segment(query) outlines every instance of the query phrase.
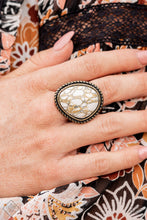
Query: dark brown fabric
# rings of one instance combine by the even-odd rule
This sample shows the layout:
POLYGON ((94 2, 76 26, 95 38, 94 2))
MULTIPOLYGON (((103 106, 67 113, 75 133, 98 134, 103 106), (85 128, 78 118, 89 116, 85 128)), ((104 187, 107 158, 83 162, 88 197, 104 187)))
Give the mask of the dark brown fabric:
POLYGON ((114 3, 110 4, 104 4, 86 8, 81 10, 75 11, 74 13, 70 13, 64 16, 60 16, 56 19, 49 21, 48 19, 46 22, 40 29, 40 44, 39 49, 42 50, 52 47, 55 42, 64 34, 69 31, 74 30, 75 34, 73 38, 74 46, 74 50, 76 51, 80 49, 88 47, 92 43, 94 44, 99 42, 100 43, 109 42, 120 45, 143 46, 147 46, 147 6, 143 5, 119 3, 114 3))

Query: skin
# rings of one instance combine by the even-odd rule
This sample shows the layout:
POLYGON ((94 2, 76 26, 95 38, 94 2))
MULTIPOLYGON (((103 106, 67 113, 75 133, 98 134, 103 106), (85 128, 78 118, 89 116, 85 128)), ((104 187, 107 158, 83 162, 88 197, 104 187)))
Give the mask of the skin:
POLYGON ((75 181, 82 179, 110 173, 122 169, 131 167, 147 158, 147 154, 142 146, 129 147, 131 148, 117 152, 104 152, 88 154, 76 154, 77 149, 82 146, 97 143, 114 138, 126 136, 136 133, 147 131, 147 111, 121 112, 108 113, 103 115, 99 114, 92 120, 85 124, 75 124, 70 122, 60 114, 55 105, 54 100, 54 93, 59 87, 65 83, 76 80, 84 80, 89 81, 97 85, 103 93, 104 97, 104 105, 117 101, 143 96, 147 96, 147 77, 146 73, 120 75, 116 74, 123 71, 129 71, 145 67, 139 60, 137 55, 139 51, 133 50, 127 50, 92 53, 76 59, 67 61, 72 52, 73 46, 71 41, 63 48, 57 52, 52 48, 37 54, 15 71, 1 78, 0 83, 0 165, 1 169, 0 176, 0 196, 5 197, 35 194, 42 190, 49 189, 75 181))

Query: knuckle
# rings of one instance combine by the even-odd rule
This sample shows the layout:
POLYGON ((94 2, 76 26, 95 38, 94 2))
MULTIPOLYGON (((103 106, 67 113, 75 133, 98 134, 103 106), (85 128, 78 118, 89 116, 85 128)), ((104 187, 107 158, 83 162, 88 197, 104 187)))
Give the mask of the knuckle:
POLYGON ((134 157, 133 159, 132 154, 129 153, 128 150, 124 150, 123 152, 122 150, 122 158, 121 162, 122 160, 122 165, 121 169, 124 169, 132 167, 134 165, 133 161, 134 163, 134 157))
POLYGON ((33 100, 31 103, 31 108, 32 116, 36 122, 40 124, 44 124, 44 125, 49 123, 49 122, 57 117, 55 117, 56 111, 53 98, 52 95, 53 94, 48 94, 46 98, 46 95, 33 100))
POLYGON ((36 179, 36 184, 37 182, 38 187, 40 187, 40 189, 47 189, 51 187, 48 185, 53 185, 51 184, 57 182, 59 177, 58 172, 59 169, 57 163, 52 163, 52 167, 50 162, 50 164, 49 165, 47 161, 46 161, 41 164, 37 165, 34 169, 34 179, 36 179))
POLYGON ((88 54, 83 57, 82 61, 82 63, 83 61, 82 66, 85 67, 85 71, 86 73, 90 73, 90 74, 94 79, 99 71, 97 58, 96 53, 92 53, 94 54, 88 54))
POLYGON ((24 81, 24 85, 27 91, 33 92, 33 93, 37 91, 38 89, 38 83, 36 79, 35 80, 35 76, 34 78, 32 74, 32 76, 28 75, 30 76, 26 76, 26 80, 24 81))
POLYGON ((113 138, 117 137, 120 131, 121 125, 121 121, 119 116, 116 112, 114 113, 109 113, 105 114, 105 116, 101 118, 100 125, 99 124, 99 129, 103 136, 106 137, 107 141, 109 138, 113 138))
POLYGON ((59 140, 59 139, 58 135, 54 132, 50 132, 49 136, 48 134, 45 142, 45 147, 46 145, 48 149, 49 148, 53 149, 56 144, 57 144, 57 140, 59 140))
POLYGON ((126 70, 127 72, 127 68, 129 71, 130 65, 130 60, 128 56, 130 54, 128 53, 127 52, 128 49, 125 50, 114 50, 112 51, 113 57, 114 60, 117 66, 120 66, 118 67, 122 70, 126 70), (122 61, 123 58, 123 63, 122 61))
POLYGON ((136 88, 140 90, 141 89, 142 96, 143 95, 147 93, 147 77, 146 73, 144 74, 136 74, 137 79, 138 83, 137 85, 139 86, 136 86, 140 88, 136 88))
POLYGON ((41 119, 42 123, 46 123, 44 124, 48 123, 49 120, 50 122, 50 118, 51 119, 53 115, 52 115, 54 112, 54 107, 51 102, 47 101, 44 101, 43 98, 40 102, 40 107, 38 106, 40 113, 41 117, 42 117, 41 119))
POLYGON ((49 132, 44 136, 46 137, 43 137, 39 138, 37 145, 36 143, 36 148, 37 148, 42 151, 44 151, 51 154, 54 154, 54 150, 52 150, 56 148, 55 147, 57 144, 57 140, 59 139, 56 133, 54 132, 49 132))
POLYGON ((31 139, 33 139, 32 142, 31 147, 30 145, 31 151, 40 152, 40 153, 43 152, 48 154, 49 155, 54 155, 56 152, 57 147, 58 149, 59 144, 59 140, 60 138, 58 134, 56 133, 58 132, 47 130, 46 133, 44 129, 40 129, 34 134, 34 138, 31 139))
POLYGON ((36 55, 31 56, 29 60, 28 60, 31 64, 32 66, 32 64, 37 67, 41 66, 40 65, 41 62, 42 64, 43 58, 42 53, 40 52, 38 53, 34 54, 36 55))
POLYGON ((33 102, 32 102, 30 107, 31 109, 32 115, 35 119, 39 119, 40 122, 40 116, 42 116, 42 109, 40 104, 38 104, 37 100, 33 100, 33 102))
POLYGON ((142 120, 141 125, 143 129, 142 133, 143 132, 147 132, 147 110, 143 110, 142 112, 141 110, 141 114, 142 118, 141 116, 142 119, 141 122, 142 120))
POLYGON ((38 103, 37 100, 33 100, 33 103, 31 103, 31 107, 30 105, 32 116, 32 120, 36 122, 34 123, 41 124, 45 121, 45 117, 43 111, 44 113, 44 110, 42 106, 42 103, 38 103))
POLYGON ((94 161, 94 168, 96 172, 96 175, 98 172, 99 175, 103 175, 109 173, 110 167, 109 159, 107 157, 107 159, 104 157, 100 157, 102 158, 95 158, 94 161))
POLYGON ((115 99, 117 95, 117 85, 116 87, 117 83, 115 79, 115 81, 110 79, 112 79, 111 75, 110 77, 108 76, 104 78, 102 84, 102 90, 105 98, 107 102, 107 103, 111 103, 114 99, 115 101, 115 99))

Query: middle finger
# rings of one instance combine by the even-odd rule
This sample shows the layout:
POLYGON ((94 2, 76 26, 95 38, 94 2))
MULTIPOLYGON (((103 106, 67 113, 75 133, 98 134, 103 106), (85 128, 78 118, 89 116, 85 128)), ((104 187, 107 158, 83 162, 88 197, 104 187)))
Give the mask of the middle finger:
POLYGON ((44 90, 49 89, 53 91, 57 90, 60 86, 68 82, 78 80, 82 80, 86 81, 93 80, 100 77, 108 75, 125 71, 129 71, 139 69, 141 68, 146 64, 139 59, 139 53, 143 53, 136 50, 127 49, 125 50, 120 50, 100 52, 97 52, 83 56, 73 60, 68 61, 64 63, 51 67, 42 69, 36 72, 30 76, 34 79, 34 84, 36 81, 36 84, 40 86, 40 88, 44 90))

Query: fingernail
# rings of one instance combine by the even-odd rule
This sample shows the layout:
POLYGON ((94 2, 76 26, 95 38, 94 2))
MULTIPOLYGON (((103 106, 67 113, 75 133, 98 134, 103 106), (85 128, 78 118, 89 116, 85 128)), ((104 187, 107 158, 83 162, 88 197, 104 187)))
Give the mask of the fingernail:
POLYGON ((143 147, 139 148, 139 156, 141 160, 147 159, 147 147, 143 147))
POLYGON ((65 34, 55 43, 53 47, 55 49, 53 50, 59 51, 60 50, 70 41, 74 34, 74 31, 71 31, 65 34))
POLYGON ((147 63, 147 50, 143 50, 145 51, 141 51, 137 53, 138 58, 140 62, 142 65, 146 65, 147 63))

